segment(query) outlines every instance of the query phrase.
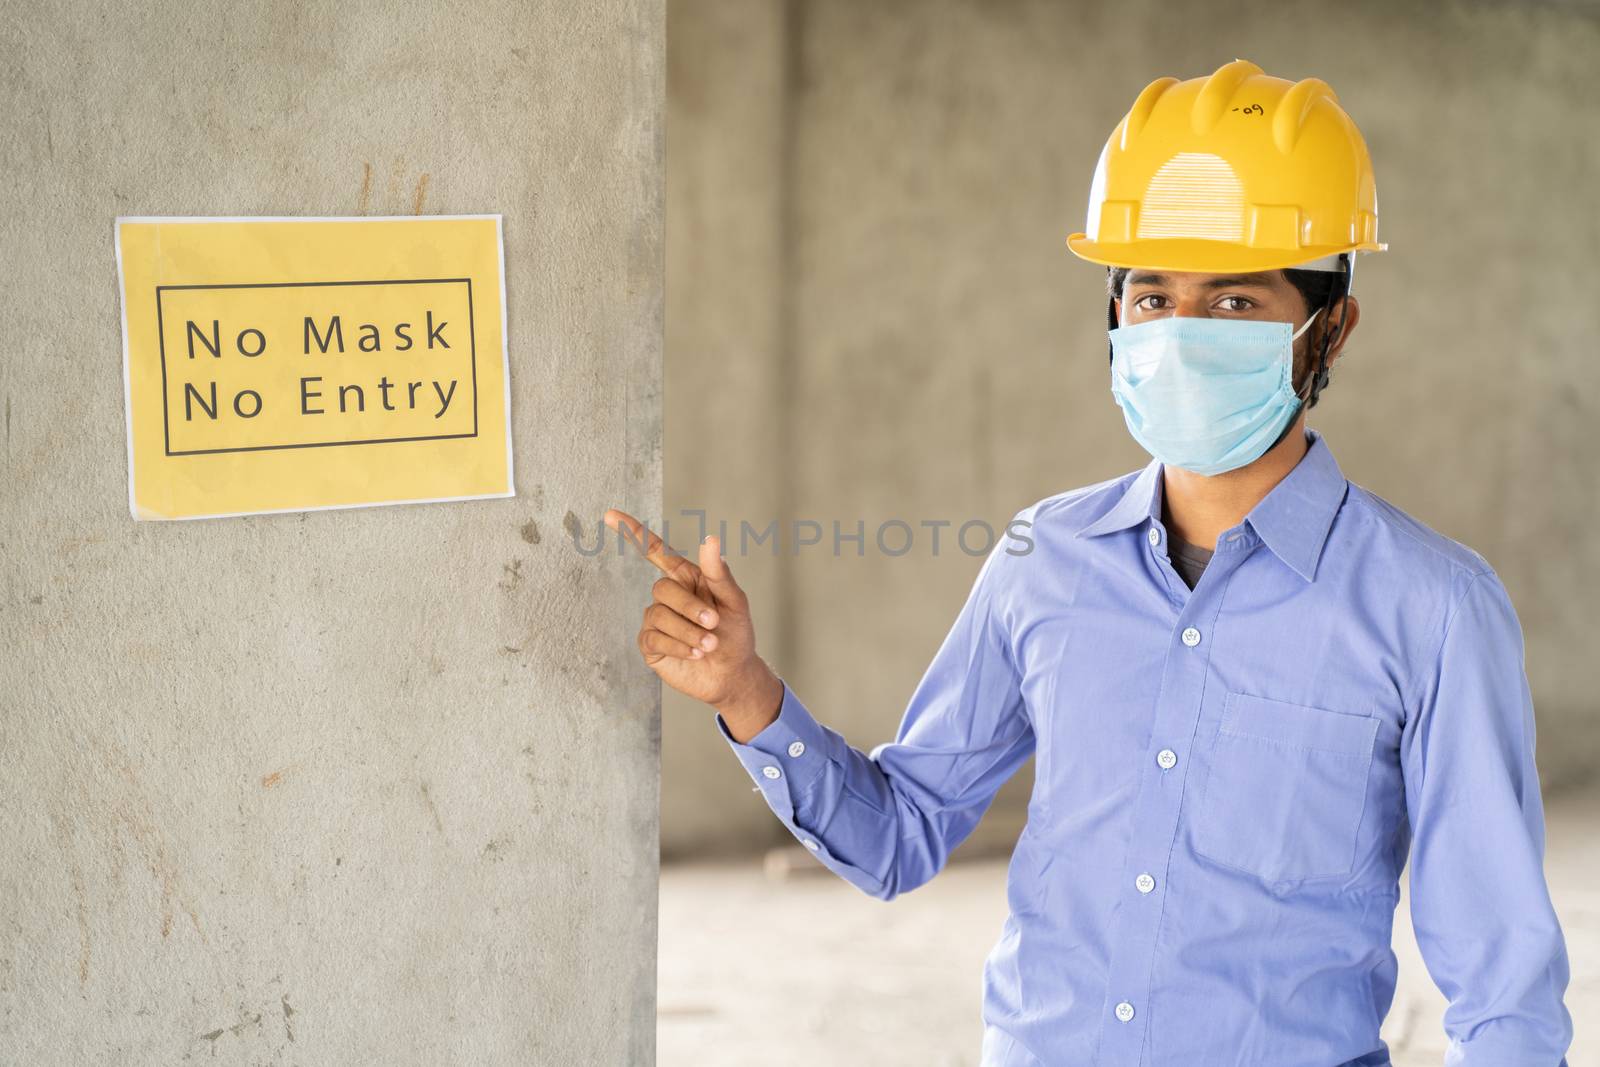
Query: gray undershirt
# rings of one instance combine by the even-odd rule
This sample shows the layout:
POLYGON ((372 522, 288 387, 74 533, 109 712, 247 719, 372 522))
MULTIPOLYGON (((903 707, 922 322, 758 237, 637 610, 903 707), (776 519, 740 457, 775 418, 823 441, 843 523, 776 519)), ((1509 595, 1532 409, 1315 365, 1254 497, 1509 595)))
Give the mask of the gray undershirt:
POLYGON ((1213 555, 1213 550, 1189 544, 1174 537, 1169 537, 1170 550, 1169 554, 1173 567, 1192 591, 1213 555))

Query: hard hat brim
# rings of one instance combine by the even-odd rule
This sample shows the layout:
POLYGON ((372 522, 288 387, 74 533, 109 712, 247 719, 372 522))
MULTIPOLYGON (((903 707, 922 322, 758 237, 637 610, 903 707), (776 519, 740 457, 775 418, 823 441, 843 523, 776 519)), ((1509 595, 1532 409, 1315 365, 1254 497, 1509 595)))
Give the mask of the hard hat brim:
POLYGON ((1114 267, 1208 273, 1248 273, 1295 267, 1323 257, 1349 252, 1372 252, 1386 250, 1386 243, 1365 242, 1325 246, 1311 246, 1294 249, 1252 248, 1234 242, 1193 238, 1171 239, 1151 239, 1122 243, 1096 242, 1083 233, 1074 233, 1066 239, 1073 254, 1089 262, 1114 267))

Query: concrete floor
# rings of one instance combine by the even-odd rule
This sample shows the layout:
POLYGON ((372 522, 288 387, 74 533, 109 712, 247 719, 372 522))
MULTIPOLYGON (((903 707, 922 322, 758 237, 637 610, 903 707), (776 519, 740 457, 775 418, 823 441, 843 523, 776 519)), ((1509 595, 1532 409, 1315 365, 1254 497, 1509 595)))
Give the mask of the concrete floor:
MULTIPOLYGON (((1005 859, 999 856, 953 863, 929 884, 891 903, 876 901, 838 879, 796 844, 757 862, 676 864, 664 867, 661 876, 658 1062, 662 1067, 833 1063, 967 1067, 977 1064, 982 964, 1005 919, 1005 859)), ((1600 1019, 1600 891, 1593 882, 1600 865, 1600 791, 1595 787, 1547 798, 1547 875, 1568 942, 1573 974, 1566 1002, 1578 1028, 1568 1060, 1572 1067, 1600 1063, 1600 1030, 1585 1027, 1585 1020, 1600 1019)), ((1403 897, 1396 914, 1395 943, 1400 960, 1399 990, 1382 1034, 1393 1050, 1395 1067, 1438 1067, 1446 1050, 1440 1019, 1445 1003, 1425 972, 1409 926, 1409 905, 1403 897)))

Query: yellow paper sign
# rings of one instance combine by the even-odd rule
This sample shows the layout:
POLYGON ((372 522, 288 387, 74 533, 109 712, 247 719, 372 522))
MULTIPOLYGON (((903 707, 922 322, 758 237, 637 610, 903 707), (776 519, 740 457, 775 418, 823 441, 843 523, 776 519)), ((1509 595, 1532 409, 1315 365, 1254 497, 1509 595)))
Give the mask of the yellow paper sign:
POLYGON ((119 218, 115 241, 121 278, 131 511, 136 519, 172 519, 513 495, 501 219, 498 215, 317 219, 119 218))

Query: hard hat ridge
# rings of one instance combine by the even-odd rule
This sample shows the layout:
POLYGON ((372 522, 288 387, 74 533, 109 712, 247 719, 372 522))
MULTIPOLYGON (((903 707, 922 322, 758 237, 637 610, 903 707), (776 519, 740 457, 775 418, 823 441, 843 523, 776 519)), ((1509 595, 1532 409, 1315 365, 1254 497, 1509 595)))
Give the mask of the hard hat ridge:
POLYGON ((1248 60, 1235 59, 1219 69, 1206 79, 1195 99, 1191 109, 1191 125, 1194 133, 1202 135, 1209 133, 1228 110, 1230 103, 1238 91, 1250 77, 1264 75, 1262 69, 1248 60))
POLYGON ((1292 151, 1305 126, 1315 104, 1324 99, 1337 106, 1337 96, 1327 83, 1317 78, 1306 78, 1296 83, 1279 102, 1272 118, 1272 131, 1274 142, 1280 152, 1287 154, 1292 151))

